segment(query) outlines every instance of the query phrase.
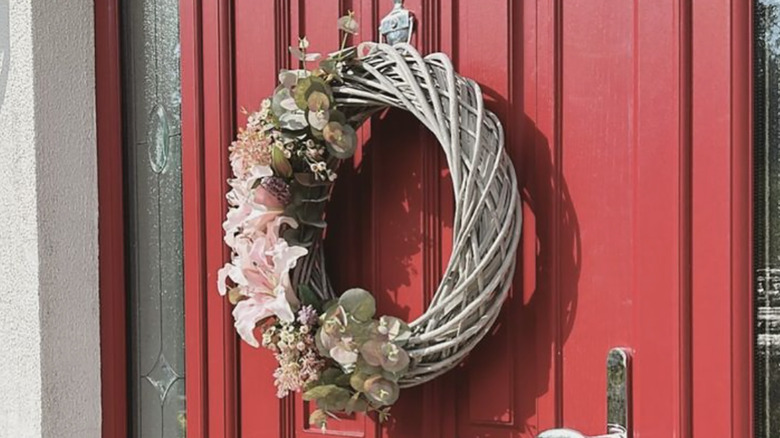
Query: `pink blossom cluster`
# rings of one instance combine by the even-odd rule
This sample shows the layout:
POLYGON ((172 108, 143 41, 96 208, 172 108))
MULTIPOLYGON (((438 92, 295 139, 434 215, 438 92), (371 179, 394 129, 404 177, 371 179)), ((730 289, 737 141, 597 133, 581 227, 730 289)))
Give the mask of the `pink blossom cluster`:
POLYGON ((318 353, 314 335, 316 331, 317 315, 315 310, 310 306, 303 306, 298 312, 298 319, 292 322, 281 321, 277 324, 269 327, 264 330, 262 338, 262 345, 274 352, 276 358, 279 364, 273 375, 277 389, 277 397, 282 398, 292 392, 299 392, 318 380, 321 372, 325 365, 325 361, 318 353))

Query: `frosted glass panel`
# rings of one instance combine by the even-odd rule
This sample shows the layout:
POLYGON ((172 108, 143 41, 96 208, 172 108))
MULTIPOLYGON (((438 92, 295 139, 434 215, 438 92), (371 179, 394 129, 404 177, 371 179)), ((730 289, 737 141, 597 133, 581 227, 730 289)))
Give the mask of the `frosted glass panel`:
POLYGON ((181 167, 180 66, 178 0, 142 0, 125 3, 123 14, 124 40, 124 77, 127 221, 128 225, 130 334, 129 339, 130 372, 129 381, 131 399, 130 422, 130 436, 140 438, 176 438, 186 436, 184 343, 181 167))
POLYGON ((756 2, 755 28, 755 124, 756 175, 755 200, 756 222, 755 226, 756 244, 756 325, 755 372, 756 438, 780 438, 780 0, 760 0, 756 2))

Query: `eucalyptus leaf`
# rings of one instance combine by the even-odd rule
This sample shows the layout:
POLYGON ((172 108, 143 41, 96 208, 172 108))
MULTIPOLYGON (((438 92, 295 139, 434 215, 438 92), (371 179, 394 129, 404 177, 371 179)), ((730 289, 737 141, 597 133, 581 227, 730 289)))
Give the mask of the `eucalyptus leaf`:
POLYGON ((350 316, 356 320, 365 322, 370 321, 376 311, 376 305, 374 297, 366 290, 359 288, 354 288, 346 291, 339 297, 339 303, 350 316))
POLYGON ((298 84, 295 89, 294 96, 293 96, 298 108, 302 110, 307 109, 309 105, 308 99, 311 94, 315 92, 321 92, 328 98, 329 102, 333 102, 333 95, 330 86, 323 80, 315 76, 311 76, 306 78, 299 80, 298 84))
POLYGON ((361 344, 360 351, 361 355, 368 365, 375 366, 377 367, 382 365, 383 361, 383 353, 382 348, 384 343, 382 341, 374 340, 370 340, 361 344))
POLYGON ((399 373, 403 372, 408 368, 410 361, 408 353, 403 349, 391 342, 387 342, 382 348, 381 365, 383 369, 393 373, 399 373))
POLYGON ((323 128, 323 135, 326 142, 326 147, 330 154, 339 159, 346 159, 351 157, 355 152, 357 145, 357 136, 356 132, 352 126, 335 122, 330 122, 323 128))
POLYGON ((320 378, 317 382, 321 385, 325 385, 336 384, 337 379, 338 379, 345 374, 339 369, 334 367, 332 367, 324 370, 321 374, 320 378))
POLYGON ((287 112, 279 116, 279 120, 281 128, 292 131, 296 131, 304 129, 308 126, 307 118, 305 112, 300 110, 293 111, 287 112))
POLYGON ((364 385, 366 397, 371 402, 379 406, 386 406, 391 405, 397 401, 400 391, 398 384, 392 381, 388 380, 381 376, 375 376, 365 381, 364 385))
POLYGON ((334 384, 326 384, 322 385, 316 386, 304 392, 302 396, 303 400, 307 401, 311 401, 322 398, 326 397, 335 391, 341 390, 343 389, 338 387, 334 384))
POLYGON ((321 131, 329 121, 330 115, 328 110, 307 110, 307 120, 312 129, 321 131))
POLYGON ((324 93, 320 91, 312 91, 307 98, 307 109, 310 111, 325 111, 330 109, 331 103, 330 98, 324 93))
POLYGON ((346 115, 342 112, 334 109, 330 111, 330 121, 339 123, 343 125, 343 124, 347 124, 347 119, 346 115))
POLYGON ((390 316, 382 316, 379 320, 379 324, 377 329, 380 334, 387 336, 387 339, 393 342, 397 345, 404 346, 411 336, 411 330, 407 323, 401 319, 390 316))
POLYGON ((380 374, 383 372, 382 368, 378 366, 373 366, 369 364, 361 357, 358 361, 356 365, 356 371, 365 375, 370 376, 380 374))
POLYGON ((307 401, 316 401, 319 408, 328 411, 343 411, 345 408, 352 395, 350 391, 334 384, 329 384, 315 387, 307 391, 303 395, 303 399, 307 401))
POLYGON ((272 99, 271 111, 279 118, 290 111, 297 110, 297 105, 289 88, 281 85, 275 89, 272 99))
POLYGON ((279 74, 279 81, 282 86, 289 89, 295 86, 300 76, 300 75, 298 70, 290 70, 282 69, 279 74))
POLYGON ((358 369, 350 375, 350 379, 349 382, 352 388, 356 391, 362 392, 364 389, 365 381, 373 375, 367 374, 363 372, 358 369))
POLYGON ((335 380, 335 384, 338 386, 348 388, 350 387, 350 374, 341 373, 335 380))
POLYGON ((366 412, 369 406, 368 402, 363 398, 361 397, 360 393, 355 393, 349 400, 346 405, 345 410, 345 414, 351 414, 357 412, 366 412))

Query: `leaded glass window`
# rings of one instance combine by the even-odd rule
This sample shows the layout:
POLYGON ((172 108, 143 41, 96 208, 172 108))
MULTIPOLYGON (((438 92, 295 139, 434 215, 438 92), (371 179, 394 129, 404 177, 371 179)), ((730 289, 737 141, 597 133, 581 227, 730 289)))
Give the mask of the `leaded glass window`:
POLYGON ((180 46, 178 0, 135 0, 124 2, 122 11, 123 37, 123 81, 124 85, 126 201, 128 267, 129 353, 130 436, 140 438, 177 438, 186 436, 182 228, 180 46))
POLYGON ((755 6, 755 140, 755 228, 756 246, 755 250, 756 276, 755 312, 756 316, 755 375, 756 437, 761 438, 780 438, 780 0, 757 0, 755 6))

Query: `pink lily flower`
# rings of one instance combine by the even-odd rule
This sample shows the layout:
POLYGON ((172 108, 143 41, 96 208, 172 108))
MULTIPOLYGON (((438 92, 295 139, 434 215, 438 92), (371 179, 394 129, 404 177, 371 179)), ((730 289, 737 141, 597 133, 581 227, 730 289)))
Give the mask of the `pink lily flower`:
POLYGON ((279 236, 279 231, 282 224, 297 228, 297 223, 291 218, 280 216, 268 225, 266 233, 260 234, 249 246, 249 239, 242 240, 235 248, 236 253, 233 262, 225 265, 218 274, 219 280, 218 286, 220 293, 224 295, 227 291, 227 283, 228 278, 239 287, 239 293, 247 297, 237 303, 233 311, 235 326, 241 338, 254 347, 258 347, 259 343, 253 332, 257 324, 268 317, 275 316, 283 321, 292 322, 295 318, 294 309, 301 306, 291 286, 290 272, 296 265, 298 260, 309 252, 302 247, 288 245, 286 241, 279 236))

